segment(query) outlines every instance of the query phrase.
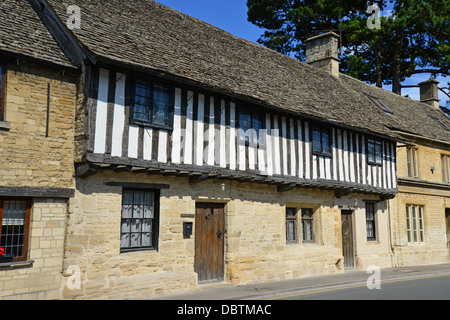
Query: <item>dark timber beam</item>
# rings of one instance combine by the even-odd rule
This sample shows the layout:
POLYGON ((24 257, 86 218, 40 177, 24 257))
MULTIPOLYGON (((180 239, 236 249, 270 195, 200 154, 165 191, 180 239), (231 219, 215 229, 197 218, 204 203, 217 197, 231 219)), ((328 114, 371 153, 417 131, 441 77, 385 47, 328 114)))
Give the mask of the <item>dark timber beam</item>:
POLYGON ((277 187, 277 191, 280 192, 285 192, 293 190, 296 186, 296 183, 289 183, 291 184, 286 184, 278 185, 277 187))
POLYGON ((194 175, 190 175, 189 178, 189 183, 191 183, 192 184, 201 182, 207 180, 209 176, 209 174, 203 173, 204 174, 194 175))
POLYGON ((65 188, 57 188, 35 187, 0 187, 0 196, 9 197, 22 197, 45 198, 73 198, 75 193, 75 189, 65 188))
POLYGON ((341 189, 335 190, 335 196, 336 198, 340 198, 344 196, 348 195, 354 192, 354 189, 352 188, 344 188, 346 189, 341 189))
POLYGON ((170 189, 170 185, 168 184, 144 183, 124 182, 110 181, 109 182, 105 182, 104 185, 109 186, 137 189, 170 189))
POLYGON ((87 163, 83 163, 81 164, 76 164, 75 167, 75 176, 78 177, 86 177, 91 176, 97 173, 99 166, 93 164, 87 163))

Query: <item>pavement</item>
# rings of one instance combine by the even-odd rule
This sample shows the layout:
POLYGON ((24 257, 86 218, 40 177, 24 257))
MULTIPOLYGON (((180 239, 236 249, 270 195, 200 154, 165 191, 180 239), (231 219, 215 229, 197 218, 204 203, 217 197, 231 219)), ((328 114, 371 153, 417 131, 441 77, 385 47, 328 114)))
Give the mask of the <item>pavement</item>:
MULTIPOLYGON (((273 298, 277 296, 284 296, 304 291, 321 290, 332 287, 347 286, 366 284, 368 280, 375 273, 358 270, 347 270, 342 273, 330 275, 309 277, 282 281, 266 282, 244 285, 234 285, 226 282, 222 282, 206 284, 201 284, 198 291, 181 294, 159 297, 153 300, 260 300, 273 298)), ((450 275, 450 264, 442 264, 438 265, 416 266, 393 268, 388 268, 380 269, 381 283, 388 281, 444 275, 450 275)))

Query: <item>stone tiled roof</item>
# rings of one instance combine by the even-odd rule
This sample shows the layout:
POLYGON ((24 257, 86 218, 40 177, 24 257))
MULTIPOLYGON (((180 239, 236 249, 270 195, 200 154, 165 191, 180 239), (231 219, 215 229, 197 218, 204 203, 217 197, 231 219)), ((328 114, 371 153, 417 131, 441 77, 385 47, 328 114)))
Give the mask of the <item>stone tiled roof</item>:
POLYGON ((46 62, 63 66, 74 67, 72 63, 69 61, 30 5, 27 0, 2 0, 0 3, 0 52, 36 59, 46 62))
POLYGON ((380 109, 378 112, 383 118, 386 126, 394 131, 403 132, 416 135, 433 140, 438 140, 450 143, 450 132, 443 127, 446 126, 450 129, 450 118, 444 112, 424 103, 398 95, 386 90, 365 83, 351 77, 347 76, 341 74, 340 79, 345 84, 354 91, 355 98, 358 95, 364 103, 374 103, 368 99, 367 94, 377 98, 387 107, 392 111, 392 114, 387 114, 380 109), (437 123, 433 118, 437 118, 444 126, 437 123))
POLYGON ((185 79, 206 87, 276 108, 306 116, 322 119, 329 122, 387 136, 396 137, 391 128, 424 134, 441 139, 448 138, 447 132, 434 132, 435 124, 427 129, 419 130, 417 123, 430 122, 411 119, 410 105, 419 106, 426 109, 424 104, 412 101, 384 90, 382 94, 387 103, 395 105, 397 116, 387 115, 360 93, 366 90, 374 90, 379 94, 379 89, 343 75, 339 78, 301 62, 230 34, 211 25, 150 0, 110 0, 106 2, 89 0, 46 0, 62 21, 68 21, 67 6, 75 4, 81 8, 81 29, 72 31, 83 46, 99 60, 104 59, 111 62, 155 71, 185 79))

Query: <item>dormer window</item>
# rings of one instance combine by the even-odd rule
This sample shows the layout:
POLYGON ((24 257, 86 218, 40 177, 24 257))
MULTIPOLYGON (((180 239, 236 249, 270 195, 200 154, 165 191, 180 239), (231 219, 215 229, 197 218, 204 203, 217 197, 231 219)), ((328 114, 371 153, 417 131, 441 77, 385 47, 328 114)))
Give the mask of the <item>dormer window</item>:
POLYGON ((450 127, 441 121, 441 120, 434 116, 430 115, 428 116, 431 118, 443 128, 448 132, 450 132, 450 127))
POLYGON ((366 93, 366 96, 378 107, 385 112, 391 114, 393 114, 389 107, 388 107, 377 97, 366 93))

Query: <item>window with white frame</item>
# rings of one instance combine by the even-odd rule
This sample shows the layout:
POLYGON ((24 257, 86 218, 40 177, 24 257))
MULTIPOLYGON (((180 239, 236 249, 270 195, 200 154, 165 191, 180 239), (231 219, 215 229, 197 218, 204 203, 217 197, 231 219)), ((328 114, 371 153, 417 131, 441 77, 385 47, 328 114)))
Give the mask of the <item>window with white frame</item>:
POLYGON ((442 181, 446 183, 450 183, 450 155, 445 155, 444 153, 441 157, 442 176, 442 181))
POLYGON ((407 238, 409 243, 417 243, 424 242, 424 226, 423 215, 424 207, 419 205, 406 205, 406 220, 407 238))
POLYGON ((412 177, 413 178, 418 177, 418 149, 416 148, 411 147, 407 147, 406 149, 407 155, 407 171, 408 177, 412 177))

